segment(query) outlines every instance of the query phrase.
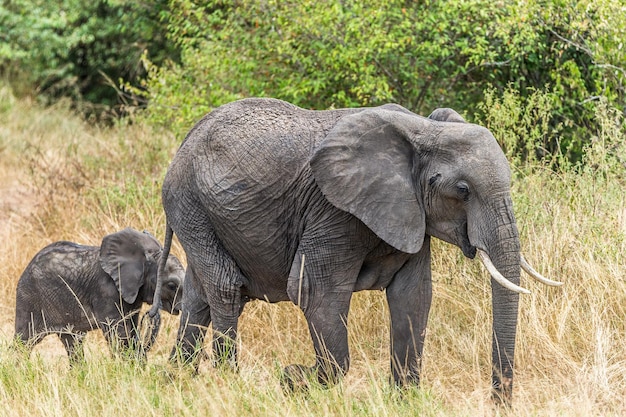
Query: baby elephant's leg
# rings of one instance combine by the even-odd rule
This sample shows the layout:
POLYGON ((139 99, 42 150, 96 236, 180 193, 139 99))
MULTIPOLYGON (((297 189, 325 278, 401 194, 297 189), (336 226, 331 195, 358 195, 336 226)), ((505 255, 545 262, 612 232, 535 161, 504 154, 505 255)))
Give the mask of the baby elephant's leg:
POLYGON ((16 343, 21 344, 29 353, 34 346, 41 342, 45 336, 49 334, 46 330, 43 322, 38 315, 28 313, 27 311, 18 308, 16 312, 15 331, 14 339, 16 343))
POLYGON ((85 334, 84 332, 65 332, 57 334, 63 343, 69 357, 70 366, 73 366, 79 363, 84 361, 84 352, 83 345, 85 334))

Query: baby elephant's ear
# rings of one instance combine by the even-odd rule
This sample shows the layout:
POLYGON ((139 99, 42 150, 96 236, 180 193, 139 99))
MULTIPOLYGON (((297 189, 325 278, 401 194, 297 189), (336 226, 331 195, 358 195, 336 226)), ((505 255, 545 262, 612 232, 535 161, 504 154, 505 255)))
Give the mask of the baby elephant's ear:
POLYGON ((140 288, 144 285, 148 266, 146 264, 150 258, 149 254, 160 251, 160 247, 154 238, 130 228, 108 235, 103 238, 100 250, 100 264, 103 270, 114 280, 123 300, 130 304, 134 303, 140 288))

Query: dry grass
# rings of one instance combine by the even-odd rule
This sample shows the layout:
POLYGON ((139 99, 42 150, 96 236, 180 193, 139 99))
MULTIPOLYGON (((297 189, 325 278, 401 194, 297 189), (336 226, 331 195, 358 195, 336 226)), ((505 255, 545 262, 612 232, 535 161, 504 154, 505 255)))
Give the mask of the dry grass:
MULTIPOLYGON (((15 285, 25 265, 40 248, 54 240, 67 239, 96 245, 105 234, 130 226, 163 236, 164 219, 159 201, 159 182, 179 140, 141 126, 121 126, 103 131, 77 119, 61 106, 44 110, 27 101, 14 99, 6 89, 0 92, 0 132, 0 405, 0 415, 62 416, 83 415, 243 415, 274 416, 327 415, 386 416, 408 415, 445 416, 508 415, 617 416, 626 414, 626 210, 623 183, 606 173, 554 174, 538 169, 528 170, 515 181, 514 196, 525 256, 545 275, 566 282, 562 288, 548 288, 525 279, 524 284, 533 294, 521 298, 514 411, 494 410, 489 400, 490 322, 490 289, 486 273, 478 263, 465 260, 459 250, 437 241, 433 247, 434 297, 425 351, 423 387, 397 392, 389 386, 389 342, 387 309, 382 291, 355 294, 349 321, 352 367, 342 384, 330 390, 313 389, 309 395, 285 396, 278 383, 279 369, 290 363, 311 363, 313 352, 304 319, 293 304, 249 303, 240 322, 241 369, 238 375, 214 369, 204 362, 197 376, 171 367, 166 360, 177 330, 177 317, 165 317, 164 327, 145 367, 112 359, 99 333, 88 336, 86 365, 69 370, 61 344, 50 336, 28 360, 20 360, 9 348, 13 327, 15 285)), ((173 251, 181 256, 179 245, 173 251)))

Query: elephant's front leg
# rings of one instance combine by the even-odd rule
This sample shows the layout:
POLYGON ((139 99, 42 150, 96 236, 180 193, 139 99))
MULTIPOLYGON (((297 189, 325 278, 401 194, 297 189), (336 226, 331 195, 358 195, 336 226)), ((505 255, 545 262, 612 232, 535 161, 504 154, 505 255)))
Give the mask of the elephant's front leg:
POLYGON ((310 333, 313 341, 316 357, 315 369, 319 382, 323 384, 334 384, 348 371, 350 364, 347 333, 347 319, 352 291, 343 291, 326 293, 321 304, 313 310, 305 313, 310 333))
POLYGON ((427 235, 420 252, 410 258, 407 262, 395 275, 386 292, 391 318, 391 364, 394 380, 397 384, 402 385, 409 383, 419 384, 420 380, 421 361, 429 312, 432 298, 432 288, 430 258, 430 239, 427 235))
MULTIPOLYGON (((124 313, 124 316, 117 319, 108 318, 103 321, 101 325, 105 338, 109 344, 114 355, 120 354, 125 357, 129 358, 133 357, 144 360, 147 354, 140 345, 138 334, 138 327, 139 309, 124 313)), ((108 317, 114 317, 112 314, 108 317)))
POLYGON ((350 363, 347 334, 347 318, 352 291, 328 292, 314 308, 305 308, 305 314, 312 339, 316 356, 315 365, 311 368, 300 365, 290 365, 285 368, 282 382, 291 390, 296 390, 308 387, 308 381, 313 378, 323 385, 331 385, 337 383, 342 376, 348 371, 350 363))
POLYGON ((290 272, 287 291, 291 300, 302 309, 305 315, 313 342, 316 355, 315 365, 310 369, 299 365, 292 365, 286 368, 284 381, 290 389, 306 385, 308 377, 316 377, 319 382, 325 385, 335 383, 347 372, 350 365, 347 332, 347 319, 351 298, 360 269, 368 252, 381 241, 360 222, 341 212, 330 226, 317 228, 313 227, 303 237, 290 272))

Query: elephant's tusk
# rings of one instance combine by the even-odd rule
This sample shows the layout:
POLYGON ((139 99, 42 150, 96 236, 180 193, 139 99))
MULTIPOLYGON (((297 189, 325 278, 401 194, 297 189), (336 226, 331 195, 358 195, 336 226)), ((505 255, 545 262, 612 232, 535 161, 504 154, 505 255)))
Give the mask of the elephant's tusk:
POLYGON ((506 288, 512 291, 519 293, 530 294, 530 291, 515 284, 510 281, 503 276, 497 269, 493 264, 490 258, 487 253, 477 248, 477 252, 481 260, 492 277, 496 281, 501 285, 506 288))
POLYGON ((544 277, 540 274, 526 261, 524 257, 520 253, 520 261, 522 269, 532 277, 538 281, 546 285, 551 286, 559 286, 563 285, 563 282, 554 281, 544 277))

